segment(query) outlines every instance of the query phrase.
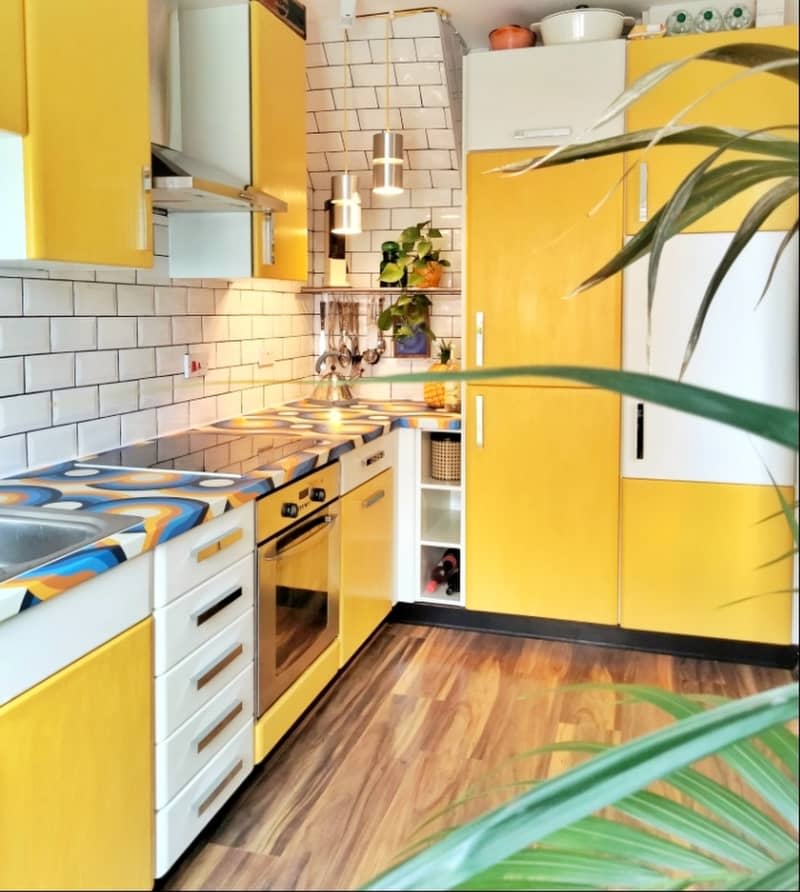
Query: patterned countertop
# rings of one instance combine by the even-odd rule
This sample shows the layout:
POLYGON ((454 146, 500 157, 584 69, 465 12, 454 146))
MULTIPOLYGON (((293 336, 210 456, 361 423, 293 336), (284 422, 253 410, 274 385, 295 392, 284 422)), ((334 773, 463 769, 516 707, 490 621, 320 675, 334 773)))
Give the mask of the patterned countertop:
POLYGON ((337 459, 340 455, 402 426, 439 430, 460 430, 460 415, 427 409, 423 403, 404 401, 359 404, 345 408, 326 408, 299 401, 146 442, 119 451, 117 463, 128 467, 86 467, 108 463, 107 454, 64 463, 0 481, 0 506, 49 506, 54 508, 119 514, 140 518, 139 524, 51 563, 0 583, 0 622, 58 595, 170 539, 337 459), (193 464, 186 457, 196 456, 197 467, 207 467, 212 459, 203 453, 212 448, 216 477, 178 468, 193 464), (137 470, 124 459, 130 455, 147 455, 147 469, 137 470))

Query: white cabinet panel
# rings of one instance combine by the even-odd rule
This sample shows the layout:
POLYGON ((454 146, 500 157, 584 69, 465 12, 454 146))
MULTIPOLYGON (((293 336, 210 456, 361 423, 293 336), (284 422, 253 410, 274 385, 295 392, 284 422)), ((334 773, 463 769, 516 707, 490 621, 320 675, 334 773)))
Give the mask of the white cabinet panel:
MULTIPOLYGON (((464 147, 466 151, 558 145, 580 136, 588 126, 594 123, 625 87, 625 40, 615 40, 576 45, 559 45, 526 49, 472 53, 465 57, 464 147)), ((593 139, 621 134, 625 128, 621 115, 591 134, 593 139)))
MULTIPOLYGON (((798 258, 795 244, 785 251, 769 291, 757 309, 756 305, 783 232, 765 232, 757 234, 731 269, 712 304, 699 343, 684 380, 688 383, 790 408, 796 408, 798 345, 798 313, 797 300, 798 258)), ((623 402, 622 447, 623 476, 656 479, 765 484, 770 482, 765 463, 780 484, 794 483, 794 455, 788 450, 730 427, 649 404, 644 407, 643 458, 637 458, 637 403, 627 398, 623 402)), ((624 274, 623 305, 623 368, 676 379, 694 318, 709 279, 731 239, 731 234, 693 234, 676 236, 668 243, 661 261, 653 314, 651 360, 648 370, 646 350, 646 293, 647 257, 634 264, 624 274)))

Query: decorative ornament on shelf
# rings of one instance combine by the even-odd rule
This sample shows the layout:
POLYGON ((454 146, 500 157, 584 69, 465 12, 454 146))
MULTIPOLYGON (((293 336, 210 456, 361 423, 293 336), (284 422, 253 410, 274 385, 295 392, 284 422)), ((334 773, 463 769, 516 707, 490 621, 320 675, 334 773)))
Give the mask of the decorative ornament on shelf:
MULTIPOLYGON (((461 405, 460 393, 461 389, 459 382, 437 381, 429 381, 424 384, 424 400, 428 407, 434 409, 445 409, 449 411, 460 411, 461 405)), ((458 370, 458 364, 453 359, 453 342, 440 340, 438 345, 439 359, 429 367, 428 371, 437 373, 458 370)))
POLYGON ((392 284, 401 281, 406 272, 408 276, 408 287, 434 288, 439 286, 444 268, 451 266, 447 259, 440 259, 440 250, 434 246, 434 240, 444 237, 439 230, 430 226, 431 221, 427 220, 404 230, 399 239, 401 249, 396 261, 388 263, 381 270, 380 281, 392 284))

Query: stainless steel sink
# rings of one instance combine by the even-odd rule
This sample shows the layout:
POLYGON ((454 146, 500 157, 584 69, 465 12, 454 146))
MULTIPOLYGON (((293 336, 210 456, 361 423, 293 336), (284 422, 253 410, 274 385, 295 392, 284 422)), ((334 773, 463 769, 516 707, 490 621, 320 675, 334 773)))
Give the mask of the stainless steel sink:
POLYGON ((20 506, 0 508, 0 581, 16 576, 35 567, 43 565, 141 522, 139 518, 120 515, 106 515, 75 511, 20 506))

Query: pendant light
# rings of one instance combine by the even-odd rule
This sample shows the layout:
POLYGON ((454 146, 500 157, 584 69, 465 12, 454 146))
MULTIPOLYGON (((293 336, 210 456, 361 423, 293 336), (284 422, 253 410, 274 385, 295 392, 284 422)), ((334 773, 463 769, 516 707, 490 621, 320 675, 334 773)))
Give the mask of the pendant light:
POLYGON ((361 201, 358 189, 358 176, 349 173, 348 138, 349 119, 348 96, 349 58, 348 47, 348 31, 344 29, 344 61, 343 120, 342 135, 344 151, 345 169, 343 173, 333 175, 331 181, 333 217, 332 233, 342 235, 353 235, 362 233, 361 218, 361 201))
POLYGON ((392 13, 386 17, 385 54, 386 58, 385 95, 386 121, 385 129, 373 136, 373 193, 381 195, 397 195, 403 193, 403 135, 390 129, 390 42, 392 13))

